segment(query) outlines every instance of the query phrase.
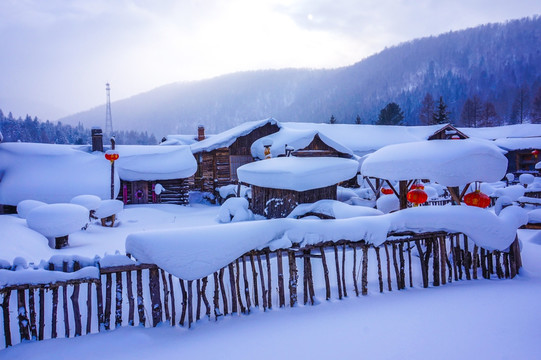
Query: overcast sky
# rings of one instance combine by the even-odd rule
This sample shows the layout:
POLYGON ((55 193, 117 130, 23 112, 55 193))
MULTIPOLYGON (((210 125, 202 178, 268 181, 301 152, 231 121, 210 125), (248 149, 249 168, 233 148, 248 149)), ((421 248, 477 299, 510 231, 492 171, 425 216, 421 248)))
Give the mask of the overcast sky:
POLYGON ((172 82, 196 80, 238 71, 289 67, 330 68, 350 65, 387 47, 416 38, 439 34, 491 22, 497 22, 541 14, 541 0, 236 0, 0 0, 0 108, 6 115, 10 110, 17 116, 26 114, 52 120, 105 103, 105 82, 111 83, 111 97, 113 102, 172 82))

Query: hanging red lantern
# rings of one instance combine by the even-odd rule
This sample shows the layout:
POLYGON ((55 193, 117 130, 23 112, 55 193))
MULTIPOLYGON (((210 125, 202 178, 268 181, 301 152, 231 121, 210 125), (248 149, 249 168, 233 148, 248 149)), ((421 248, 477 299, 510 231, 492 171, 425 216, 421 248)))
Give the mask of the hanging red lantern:
POLYGON ((416 190, 414 189, 424 190, 424 185, 420 183, 415 183, 417 184, 413 184, 410 188, 410 190, 416 190))
POLYGON ((119 155, 117 151, 112 150, 108 150, 105 154, 105 158, 113 163, 113 162, 119 158, 119 155))
POLYGON ((393 194, 393 190, 389 188, 381 188, 381 192, 386 195, 388 195, 393 194))
POLYGON ((412 203, 416 206, 418 205, 426 202, 428 198, 427 194, 422 189, 416 188, 412 190, 410 190, 407 194, 407 200, 412 203))
POLYGON ((469 193, 464 196, 464 203, 465 203, 470 206, 474 206, 482 208, 486 208, 486 207, 490 206, 491 202, 490 197, 483 193, 479 190, 475 190, 475 191, 469 193))
POLYGON ((537 159, 539 152, 537 149, 534 150, 530 153, 533 154, 535 157, 537 159))

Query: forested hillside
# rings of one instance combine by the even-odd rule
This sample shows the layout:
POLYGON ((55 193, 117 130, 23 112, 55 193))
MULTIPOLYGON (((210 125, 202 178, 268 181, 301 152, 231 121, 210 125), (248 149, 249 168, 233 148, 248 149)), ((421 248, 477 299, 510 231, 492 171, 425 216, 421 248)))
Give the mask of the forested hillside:
MULTIPOLYGON (((416 40, 386 49, 351 66, 330 70, 284 69, 236 73, 202 81, 171 84, 112 104, 115 128, 154 132, 159 137, 171 133, 195 133, 198 124, 204 124, 209 132, 222 131, 245 121, 273 117, 281 121, 326 122, 333 116, 337 123, 375 123, 381 110, 391 102, 397 103, 404 114, 404 124, 421 124, 423 100, 427 109, 432 98, 434 110, 440 99, 445 103, 450 121, 461 126, 479 126, 492 124, 541 121, 538 115, 541 111, 541 18, 534 17, 497 24, 491 24, 416 40)), ((102 119, 103 108, 96 108, 61 120, 71 124, 82 123, 86 126, 101 125, 94 119, 102 119)))

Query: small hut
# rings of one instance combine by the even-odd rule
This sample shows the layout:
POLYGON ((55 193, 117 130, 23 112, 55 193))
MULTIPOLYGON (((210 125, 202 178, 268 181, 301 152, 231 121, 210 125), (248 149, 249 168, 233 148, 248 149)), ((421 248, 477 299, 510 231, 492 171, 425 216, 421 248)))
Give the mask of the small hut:
POLYGON ((534 167, 541 159, 539 155, 541 152, 541 137, 531 137, 529 138, 505 138, 497 139, 493 142, 501 148, 507 151, 506 156, 508 160, 508 172, 517 174, 526 173, 531 173, 538 176, 539 171, 534 167))
POLYGON ((353 177, 357 174, 359 163, 354 160, 335 157, 279 157, 247 164, 237 169, 239 180, 252 186, 251 210, 256 214, 262 215, 268 218, 284 218, 300 203, 312 203, 324 199, 337 200, 337 184, 353 177))
POLYGON ((450 124, 443 125, 443 127, 436 131, 430 136, 429 136, 427 140, 461 140, 469 138, 468 136, 450 124))

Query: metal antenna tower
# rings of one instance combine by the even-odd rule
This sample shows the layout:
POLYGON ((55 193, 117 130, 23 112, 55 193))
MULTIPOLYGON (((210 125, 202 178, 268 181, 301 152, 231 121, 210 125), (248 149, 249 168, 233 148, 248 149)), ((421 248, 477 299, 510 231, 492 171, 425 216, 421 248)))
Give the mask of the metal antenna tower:
POLYGON ((110 84, 106 82, 106 111, 105 128, 105 132, 106 136, 112 136, 113 134, 112 119, 111 111, 110 92, 110 84))

